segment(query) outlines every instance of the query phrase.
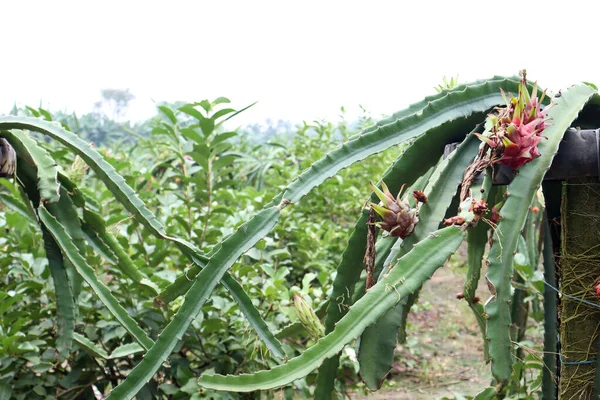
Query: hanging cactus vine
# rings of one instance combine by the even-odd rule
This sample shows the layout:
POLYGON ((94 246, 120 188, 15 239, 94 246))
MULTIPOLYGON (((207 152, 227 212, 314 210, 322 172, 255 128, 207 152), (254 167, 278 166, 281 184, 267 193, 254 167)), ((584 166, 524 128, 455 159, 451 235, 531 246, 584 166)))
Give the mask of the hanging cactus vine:
MULTIPOLYGON (((485 360, 490 362, 494 383, 475 399, 488 399, 505 396, 517 353, 511 336, 514 296, 512 286, 517 252, 524 252, 522 228, 531 217, 530 207, 537 207, 536 217, 543 215, 543 205, 535 197, 566 130, 574 124, 583 109, 600 108, 600 96, 589 85, 577 85, 563 91, 560 97, 548 98, 526 79, 524 71, 520 77, 495 77, 462 85, 452 85, 369 127, 309 167, 266 206, 215 247, 215 251, 207 255, 187 241, 168 235, 163 225, 116 170, 93 147, 62 127, 39 119, 9 116, 0 118, 0 173, 5 177, 16 176, 26 195, 25 200, 44 233, 48 257, 55 267, 56 299, 60 322, 58 333, 62 357, 68 356, 74 339, 74 292, 84 279, 120 325, 134 338, 145 356, 111 392, 109 400, 132 399, 161 367, 220 282, 230 292, 254 330, 278 362, 268 370, 238 375, 201 374, 196 381, 201 387, 236 392, 272 389, 288 385, 318 369, 314 399, 330 399, 335 385, 341 350, 357 340, 360 375, 369 389, 377 390, 390 370, 398 337, 405 335, 406 316, 424 284, 466 240, 468 251, 468 270, 461 298, 467 301, 481 329, 485 360), (227 271, 239 257, 272 231, 286 207, 292 207, 313 189, 348 166, 403 142, 402 152, 373 189, 362 210, 338 263, 334 283, 330 289, 324 324, 300 296, 293 298, 297 313, 315 343, 298 356, 288 359, 279 340, 283 336, 272 333, 248 295, 227 271), (128 212, 149 233, 180 249, 194 267, 156 297, 158 302, 184 296, 176 314, 157 337, 150 338, 89 267, 83 255, 94 250, 83 237, 101 237, 125 267, 131 265, 106 230, 105 222, 88 204, 92 202, 56 164, 42 146, 25 131, 34 131, 55 140, 71 151, 96 174, 128 212), (495 174, 506 167, 519 170, 509 186, 494 186, 495 174), (486 275, 488 298, 484 305, 474 293, 481 273, 486 275), (444 157, 445 146, 458 142, 456 149, 444 157), (366 266, 368 283, 360 278, 366 266)), ((130 268, 125 272, 137 282, 145 282, 146 275, 130 268)))

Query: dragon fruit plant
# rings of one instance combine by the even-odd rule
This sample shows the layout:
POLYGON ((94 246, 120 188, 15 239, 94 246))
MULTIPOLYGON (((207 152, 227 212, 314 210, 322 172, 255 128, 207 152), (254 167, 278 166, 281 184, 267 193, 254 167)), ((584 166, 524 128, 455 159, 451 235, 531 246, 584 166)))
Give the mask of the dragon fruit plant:
MULTIPOLYGON (((512 302, 520 302, 511 286, 516 267, 525 261, 515 255, 528 253, 531 266, 536 266, 541 249, 529 249, 524 237, 535 237, 543 212, 530 213, 530 206, 543 207, 539 188, 566 130, 574 124, 589 124, 581 110, 600 106, 600 96, 589 85, 576 85, 549 100, 523 77, 495 77, 442 90, 362 131, 307 169, 264 208, 219 244, 211 254, 203 254, 195 244, 167 235, 161 223, 109 163, 89 144, 54 123, 31 118, 8 116, 0 118, 0 136, 16 151, 18 184, 24 188, 26 206, 43 229, 48 258, 55 267, 57 313, 59 318, 57 344, 64 358, 69 354, 74 329, 73 278, 85 280, 145 354, 143 358, 113 390, 109 399, 132 399, 161 367, 220 282, 227 288, 277 365, 268 370, 235 376, 203 374, 196 381, 202 387, 235 392, 263 390, 286 386, 318 369, 314 399, 331 399, 342 349, 357 339, 361 377, 369 388, 376 390, 390 370, 397 341, 405 338, 406 316, 421 287, 466 239, 468 247, 468 270, 461 296, 473 311, 481 329, 485 361, 490 362, 494 383, 475 398, 488 399, 505 395, 517 355, 514 344, 512 302), (324 334, 311 311, 299 303, 317 341, 298 357, 289 358, 279 340, 302 328, 271 332, 250 297, 228 271, 234 262, 272 230, 285 207, 292 207, 313 189, 348 166, 400 143, 406 144, 366 202, 340 259, 324 317, 324 334), (153 341, 97 277, 82 255, 94 251, 80 227, 93 230, 106 247, 123 259, 121 265, 129 265, 116 240, 110 240, 103 218, 87 205, 87 198, 26 130, 38 132, 56 140, 80 157, 147 232, 178 247, 190 260, 193 266, 156 297, 159 304, 183 296, 181 308, 153 341), (498 164, 518 169, 518 174, 508 186, 493 186, 493 174, 498 164), (488 298, 484 305, 475 295, 483 263, 487 266, 488 298), (373 259, 371 274, 374 284, 366 288, 364 274, 366 258, 373 259), (453 152, 443 158, 446 144, 460 142, 453 152), (410 188, 397 197, 403 184, 410 188)), ((216 125, 197 111, 191 114, 205 130, 216 125)), ((133 269, 127 271, 132 281, 143 284, 145 278, 133 269)), ((552 380, 545 379, 545 394, 553 393, 552 380)), ((552 374, 552 357, 545 361, 552 374)))

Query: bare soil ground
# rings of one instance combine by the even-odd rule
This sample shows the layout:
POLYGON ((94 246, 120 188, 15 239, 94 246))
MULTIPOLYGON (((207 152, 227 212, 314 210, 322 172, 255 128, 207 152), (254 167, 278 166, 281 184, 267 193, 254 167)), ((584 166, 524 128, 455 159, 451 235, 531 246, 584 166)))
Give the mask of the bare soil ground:
MULTIPOLYGON (((380 391, 365 395, 354 392, 353 399, 435 399, 446 397, 454 398, 454 393, 465 395, 473 395, 489 385, 491 378, 488 365, 483 362, 481 334, 471 311, 464 300, 456 300, 456 294, 462 291, 465 273, 464 268, 446 266, 437 271, 431 280, 423 287, 416 311, 409 314, 408 337, 407 344, 397 347, 397 360, 389 376, 388 381, 380 391)), ((483 302, 487 297, 485 285, 480 282, 478 293, 483 302)))

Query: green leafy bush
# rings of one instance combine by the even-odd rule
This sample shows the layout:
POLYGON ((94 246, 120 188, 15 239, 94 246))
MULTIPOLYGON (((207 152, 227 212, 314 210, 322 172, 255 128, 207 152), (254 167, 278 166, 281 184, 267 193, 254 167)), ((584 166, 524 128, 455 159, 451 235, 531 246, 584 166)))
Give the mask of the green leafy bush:
MULTIPOLYGON (((150 138, 139 138, 135 145, 99 149, 105 159, 126 181, 165 227, 166 233, 195 243, 207 252, 268 202, 277 191, 304 168, 354 133, 342 120, 339 125, 317 122, 300 126, 290 142, 269 144, 275 150, 271 166, 261 165, 260 174, 253 173, 253 162, 264 159, 264 149, 253 143, 242 141, 239 132, 224 131, 219 124, 205 132, 193 117, 204 105, 212 115, 223 109, 221 101, 183 105, 179 110, 160 106, 161 117, 155 118, 150 138)), ((93 385, 103 393, 115 386, 142 357, 142 350, 85 284, 78 298, 74 340, 66 359, 57 353, 59 338, 55 291, 37 219, 28 205, 28 195, 8 179, 2 179, 4 211, 0 214, 6 232, 2 240, 6 254, 2 267, 4 304, 2 330, 5 335, 1 373, 15 398, 54 396, 92 398, 93 385)), ((264 238, 232 267, 231 273, 256 303, 270 329, 275 332, 298 321, 292 303, 292 293, 300 293, 316 308, 323 304, 330 286, 337 254, 343 250, 353 215, 361 209, 355 198, 367 196, 368 188, 363 186, 365 166, 348 169, 338 180, 327 182, 321 190, 335 197, 336 201, 315 193, 286 216, 271 237, 264 238)), ((51 143, 41 143, 85 197, 87 208, 104 216, 104 235, 97 235, 83 222, 83 233, 90 246, 86 248, 85 259, 115 297, 153 340, 182 304, 180 297, 161 305, 156 294, 190 272, 190 261, 174 247, 154 237, 129 215, 80 158, 51 143), (128 258, 133 273, 122 267, 122 257, 128 258), (121 247, 123 255, 115 254, 113 246, 121 247)), ((266 347, 262 346, 237 305, 223 288, 218 288, 170 357, 169 365, 162 369, 138 396, 152 398, 161 394, 184 398, 210 395, 197 385, 195 377, 207 370, 222 373, 251 372, 278 364, 266 347)), ((301 330, 295 330, 302 335, 293 340, 284 340, 283 347, 289 357, 298 354, 306 344, 301 330)), ((374 162, 369 164, 367 174, 380 175, 384 167, 374 162)), ((295 387, 310 398, 307 382, 299 381, 295 387)), ((49 113, 31 109, 30 113, 51 120, 49 113)), ((388 152, 384 157, 391 161, 394 153, 388 152)), ((212 394, 216 398, 233 396, 212 394)))

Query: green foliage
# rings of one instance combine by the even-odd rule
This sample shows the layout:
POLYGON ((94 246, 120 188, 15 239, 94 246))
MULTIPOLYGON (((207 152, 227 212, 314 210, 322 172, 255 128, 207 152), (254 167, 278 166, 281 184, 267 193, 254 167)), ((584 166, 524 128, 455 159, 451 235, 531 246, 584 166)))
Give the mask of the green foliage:
MULTIPOLYGON (((237 398, 236 392, 262 390, 269 397, 277 387, 288 385, 285 394, 326 399, 345 390, 339 376, 356 377, 358 369, 369 388, 378 388, 391 367, 397 338, 404 339, 406 316, 422 285, 468 237, 468 269, 464 295, 476 316, 489 349, 495 384, 475 397, 531 398, 542 383, 540 358, 529 351, 538 345, 525 339, 530 306, 533 318, 542 319, 538 298, 545 287, 539 271, 542 195, 535 196, 565 131, 589 99, 599 102, 591 86, 579 85, 564 92, 550 112, 553 124, 544 131, 549 140, 540 144, 541 156, 523 167, 505 192, 499 226, 474 211, 475 202, 495 201, 490 174, 480 183, 472 184, 474 166, 485 151, 474 136, 491 108, 503 103, 501 89, 514 92, 520 83, 512 78, 496 77, 467 85, 442 87, 439 93, 356 133, 345 123, 317 122, 300 126, 293 137, 260 145, 227 128, 227 121, 238 113, 225 97, 172 107, 161 105, 149 137, 140 136, 134 146, 96 150, 65 123, 60 126, 46 110, 28 109, 37 118, 0 117, 0 135, 11 143, 18 155, 15 179, 2 179, 0 225, 7 233, 0 239, 6 256, 0 264, 2 283, 0 294, 0 390, 16 398, 95 398, 98 392, 113 399, 148 398, 237 398), (367 183, 380 177, 395 194, 406 184, 410 189, 401 194, 414 205, 413 190, 422 190, 428 199, 419 206, 419 221, 413 234, 402 241, 366 233, 370 215, 361 199, 377 200, 367 183), (294 293, 325 322, 325 336, 308 332, 300 324, 293 302, 294 293), (489 230, 491 226, 493 242, 487 256, 491 265, 487 273, 491 295, 484 309, 474 297, 489 230), (378 252, 372 261, 378 283, 367 290, 362 279, 366 250, 378 252), (358 361, 339 354, 359 336, 358 361), (446 143, 463 142, 451 156, 441 159, 446 143), (439 229, 445 217, 455 226, 439 229), (47 143, 40 133, 58 142, 47 143)), ((359 126, 372 124, 365 117, 359 126)))
MULTIPOLYGON (((488 342, 486 339, 486 322, 484 308, 480 301, 474 301, 477 299, 476 292, 481 275, 482 263, 488 240, 488 233, 490 225, 481 223, 471 230, 467 231, 467 262, 468 270, 466 276, 463 294, 474 316, 481 331, 483 347, 483 357, 486 362, 489 360, 489 353, 488 342)), ((477 198, 482 199, 491 203, 495 201, 497 190, 492 190, 492 172, 489 168, 484 174, 481 185, 474 184, 471 189, 477 198)))
MULTIPOLYGON (((220 373, 246 372, 278 364, 275 354, 256 344, 251 321, 267 321, 256 332, 281 329, 297 320, 291 303, 292 293, 300 293, 315 306, 324 301, 331 278, 330 271, 338 253, 343 249, 344 236, 330 220, 349 228, 348 213, 358 207, 354 198, 367 195, 368 187, 361 188, 365 166, 344 171, 337 181, 328 181, 322 189, 336 195, 339 210, 332 214, 328 207, 333 202, 314 195, 282 217, 284 226, 278 227, 272 236, 262 240, 233 266, 232 279, 242 293, 261 300, 234 301, 220 288, 192 323, 194 332, 187 333, 171 355, 169 368, 162 368, 142 393, 190 395, 204 393, 191 378, 207 368, 220 373), (270 311, 263 307, 250 322, 243 316, 255 312, 260 304, 272 304, 270 311)), ((280 187, 295 176, 303 165, 321 157, 333 146, 353 134, 343 122, 338 125, 318 122, 302 125, 289 146, 301 145, 310 152, 296 152, 301 158, 285 158, 290 161, 286 169, 271 168, 265 171, 265 188, 257 191, 245 177, 247 170, 241 157, 222 162, 229 163, 209 177, 192 157, 196 143, 183 136, 167 136, 165 126, 184 126, 189 136, 196 129, 203 144, 207 141, 198 125, 182 111, 170 110, 178 119, 175 123, 167 117, 161 122, 156 122, 152 139, 141 139, 134 148, 123 147, 117 152, 102 148, 103 157, 125 180, 164 226, 167 234, 197 243, 204 232, 203 248, 208 252, 255 210, 261 208, 280 187), (205 181, 212 179, 212 202, 208 201, 205 181)), ((181 252, 154 237, 137 221, 129 217, 103 184, 81 166, 82 160, 55 146, 41 143, 59 163, 59 171, 72 172, 73 183, 59 173, 60 182, 70 191, 68 196, 77 207, 83 207, 79 220, 86 243, 85 250, 86 262, 152 339, 156 338, 161 329, 182 304, 176 296, 163 307, 152 299, 157 290, 163 293, 179 276, 188 281, 195 269, 181 252)), ((65 391, 66 399, 77 396, 92 397, 92 384, 106 394, 141 359, 142 353, 137 350, 117 359, 113 354, 123 347, 135 345, 118 322, 103 310, 103 305, 85 285, 78 300, 73 349, 65 364, 54 368, 47 379, 33 379, 34 370, 26 358, 15 358, 15 352, 3 353, 4 368, 15 396, 38 396, 33 389, 57 395, 65 391), (85 374, 68 372, 74 366, 87 370, 85 374)), ((7 239, 13 245, 4 248, 12 257, 4 260, 2 290, 11 298, 16 284, 22 294, 4 305, 8 310, 31 310, 30 314, 11 312, 2 329, 14 342, 29 324, 34 328, 27 341, 21 338, 16 345, 30 350, 29 358, 35 361, 45 353, 44 363, 56 365, 56 334, 55 293, 40 231, 36 229, 37 219, 22 198, 19 187, 4 179, 2 224, 9 229, 7 239), (32 262, 41 273, 33 287, 19 268, 29 269, 32 262), (45 295, 34 294, 32 290, 42 290, 45 295), (43 317, 32 309, 41 309, 43 317), (13 318, 23 319, 18 325, 13 318), (35 347, 27 344, 34 339, 35 347)), ((217 127, 208 138, 211 144, 218 135, 222 143, 206 162, 214 163, 229 153, 252 154, 253 145, 237 143, 237 136, 217 127)), ((284 351, 291 357, 305 346, 303 342, 283 344, 284 351)), ((373 161, 366 169, 369 175, 380 175, 384 168, 373 161)), ((306 384, 299 380, 295 387, 308 394, 306 384)), ((388 153, 384 158, 391 161, 394 153, 388 153)))
POLYGON ((511 325, 510 308, 511 280, 513 267, 514 253, 517 248, 520 232, 525 223, 529 207, 534 200, 535 193, 540 186, 545 173, 550 166, 563 134, 573 121, 594 92, 589 86, 577 86, 571 88, 555 101, 557 106, 548 112, 553 119, 552 125, 545 130, 548 139, 540 145, 541 156, 530 163, 528 168, 523 168, 508 187, 505 195, 506 199, 501 211, 502 218, 496 232, 502 232, 502 236, 496 236, 487 258, 490 263, 487 276, 492 292, 492 299, 486 303, 485 311, 488 316, 487 323, 487 337, 489 341, 489 352, 492 364, 492 373, 499 383, 504 383, 510 378, 512 371, 512 344, 509 331, 511 325))
POLYGON ((314 369, 326 359, 338 353, 346 343, 355 338, 368 326, 373 323, 385 312, 395 305, 403 297, 415 290, 439 268, 444 262, 458 247, 463 239, 463 233, 457 227, 448 227, 433 233, 399 261, 386 277, 363 296, 336 325, 335 329, 300 356, 291 360, 285 364, 257 374, 234 376, 203 375, 198 382, 205 387, 234 391, 250 391, 260 389, 269 389, 288 384, 314 369), (430 252, 432 248, 438 249, 435 253, 430 252))
MULTIPOLYGON (((424 191, 427 197, 427 202, 419 209, 419 216, 422 220, 417 226, 414 233, 403 241, 395 257, 401 258, 439 226, 439 222, 443 218, 462 179, 465 170, 472 161, 478 145, 473 135, 469 135, 451 156, 438 164, 424 191)), ((361 338, 360 348, 361 376, 370 389, 375 390, 379 388, 383 380, 390 370, 394 359, 394 352, 396 345, 396 337, 406 305, 406 297, 394 308, 390 310, 375 324, 366 329, 361 338), (387 343, 381 338, 388 338, 387 343)), ((383 269, 380 276, 390 273, 389 267, 383 269)))

